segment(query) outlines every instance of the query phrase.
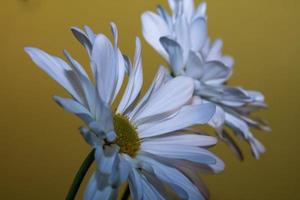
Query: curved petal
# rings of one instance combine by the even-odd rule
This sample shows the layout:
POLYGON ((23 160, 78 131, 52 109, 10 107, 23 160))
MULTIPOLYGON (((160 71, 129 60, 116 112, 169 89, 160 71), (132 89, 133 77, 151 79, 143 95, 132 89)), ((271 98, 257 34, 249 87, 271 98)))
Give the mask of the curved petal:
POLYGON ((205 149, 193 146, 183 145, 174 145, 170 144, 160 145, 155 146, 148 143, 142 143, 141 147, 141 151, 147 152, 161 157, 164 157, 172 159, 178 159, 185 160, 201 164, 204 164, 212 166, 216 164, 218 163, 216 162, 221 162, 214 154, 210 152, 205 149))
POLYGON ((191 100, 193 94, 194 86, 193 80, 191 78, 179 76, 167 82, 156 92, 152 95, 144 109, 138 113, 135 121, 137 125, 149 118, 162 114, 167 113, 173 113, 175 112, 189 101, 191 100))
POLYGON ((204 64, 204 71, 201 78, 201 81, 205 82, 207 84, 212 85, 216 85, 224 83, 229 77, 230 76, 232 72, 230 68, 226 67, 222 62, 216 61, 211 61, 204 64))
POLYGON ((189 21, 187 22, 191 22, 192 18, 194 14, 194 0, 184 0, 183 3, 183 13, 186 18, 189 21))
POLYGON ((141 138, 150 137, 151 137, 174 131, 179 130, 198 124, 204 124, 208 122, 212 117, 214 114, 216 110, 216 106, 215 105, 210 103, 205 103, 207 104, 203 104, 188 106, 183 107, 175 116, 163 121, 156 122, 147 124, 143 124, 138 127, 138 131, 140 135, 141 138))
POLYGON ((190 38, 191 50, 196 51, 200 51, 204 44, 207 37, 207 23, 205 18, 204 18, 201 17, 194 20, 191 25, 190 32, 190 38))
POLYGON ((174 27, 175 30, 176 40, 181 47, 183 51, 183 62, 186 63, 187 61, 190 50, 190 31, 188 23, 185 17, 184 16, 180 16, 176 21, 174 27))
POLYGON ((247 123, 240 119, 228 113, 225 113, 225 121, 228 126, 233 129, 235 133, 240 134, 248 141, 251 147, 252 152, 256 159, 259 159, 260 155, 261 154, 265 152, 265 148, 264 147, 253 135, 250 131, 249 127, 248 127, 247 123))
POLYGON ((98 92, 100 96, 105 103, 110 104, 112 101, 115 94, 115 91, 118 80, 118 67, 116 59, 117 57, 116 53, 111 43, 107 37, 105 35, 99 34, 96 38, 92 53, 92 62, 95 64, 96 68, 96 84, 98 92))
POLYGON ((141 200, 144 198, 142 198, 144 193, 143 188, 142 181, 140 175, 137 171, 136 169, 132 168, 132 169, 129 175, 129 181, 128 179, 129 186, 132 196, 134 200, 141 200))
POLYGON ((135 121, 136 114, 140 113, 144 108, 147 104, 150 98, 160 87, 164 84, 166 76, 166 69, 162 66, 161 66, 158 71, 151 85, 144 96, 143 97, 134 109, 129 113, 128 114, 129 119, 130 119, 133 121, 135 121))
POLYGON ((167 60, 168 60, 168 56, 162 45, 160 43, 159 39, 164 36, 167 36, 171 34, 168 26, 164 20, 158 15, 152 12, 145 12, 142 16, 142 29, 144 37, 149 44, 157 51, 167 60))
POLYGON ((57 57, 53 56, 52 56, 41 50, 37 48, 28 47, 24 49, 29 55, 35 64, 57 82, 65 89, 77 100, 82 103, 84 103, 84 100, 82 98, 80 88, 77 88, 78 80, 70 80, 70 75, 73 73, 71 67, 63 60, 57 57))
POLYGON ((84 193, 83 199, 86 200, 96 200, 100 199, 103 200, 107 200, 116 199, 117 197, 117 189, 115 189, 109 186, 105 187, 103 190, 99 190, 97 183, 97 177, 95 173, 94 173, 90 179, 84 193))
POLYGON ((170 65, 172 69, 172 71, 176 76, 179 75, 183 74, 184 61, 183 60, 183 51, 180 45, 175 41, 166 37, 162 37, 161 39, 160 37, 160 42, 167 52, 169 57, 170 65))
POLYGON ((187 75, 195 79, 201 79, 202 75, 203 77, 204 69, 204 61, 201 55, 195 52, 192 52, 192 50, 189 54, 189 58, 187 62, 186 69, 186 75, 187 75))
POLYGON ((142 87, 143 79, 141 52, 141 43, 139 38, 136 38, 136 49, 134 63, 133 68, 129 76, 129 80, 124 94, 119 105, 117 109, 117 112, 122 113, 124 113, 129 106, 135 101, 139 94, 142 87))
POLYGON ((184 145, 198 147, 206 147, 214 145, 217 143, 217 139, 215 137, 203 135, 190 134, 184 133, 186 134, 179 134, 167 136, 160 137, 154 138, 145 138, 143 141, 142 145, 156 146, 173 145, 184 145))
POLYGON ((197 8, 195 11, 194 15, 194 19, 196 19, 200 17, 206 18, 206 14, 207 4, 206 2, 202 2, 197 8))
POLYGON ((55 102, 59 104, 62 107, 69 112, 74 114, 78 116, 80 118, 87 124, 94 120, 93 119, 89 111, 83 106, 79 103, 72 99, 63 98, 56 96, 54 96, 54 98, 55 102))
POLYGON ((207 56, 207 61, 219 60, 221 57, 221 51, 223 44, 222 40, 221 39, 217 39, 212 45, 207 56))
POLYGON ((79 28, 77 27, 71 27, 71 30, 76 39, 85 47, 89 55, 90 57, 92 53, 93 43, 86 34, 86 33, 79 28))
POLYGON ((196 199, 200 199, 198 200, 204 199, 200 192, 199 191, 192 182, 179 171, 176 169, 165 165, 150 158, 151 157, 142 156, 138 156, 138 158, 142 163, 142 168, 148 172, 152 174, 162 181, 163 181, 169 184, 170 186, 179 197, 183 199, 193 200, 196 199))

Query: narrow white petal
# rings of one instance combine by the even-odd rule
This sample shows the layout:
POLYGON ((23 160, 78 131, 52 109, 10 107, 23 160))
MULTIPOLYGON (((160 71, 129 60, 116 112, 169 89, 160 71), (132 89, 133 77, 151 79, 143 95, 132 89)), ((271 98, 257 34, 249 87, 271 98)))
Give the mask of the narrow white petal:
POLYGON ((183 60, 185 64, 187 61, 190 49, 190 30, 187 21, 183 15, 176 20, 175 27, 176 40, 179 44, 181 47, 183 51, 183 60))
POLYGON ((95 97, 96 93, 95 88, 92 82, 90 81, 88 76, 86 72, 78 62, 72 58, 70 54, 66 51, 64 51, 64 53, 70 64, 70 65, 76 74, 80 83, 80 88, 82 89, 82 93, 83 93, 82 97, 85 101, 87 106, 92 114, 95 115, 95 97))
POLYGON ((139 174, 136 170, 137 169, 132 168, 132 169, 129 176, 129 185, 132 196, 134 200, 142 200, 143 192, 144 194, 143 187, 142 183, 143 183, 139 174))
POLYGON ((209 125, 216 129, 218 131, 222 131, 224 123, 225 123, 225 113, 223 109, 219 106, 216 106, 216 111, 212 118, 209 122, 209 125))
POLYGON ((135 121, 136 114, 137 114, 142 111, 152 95, 164 84, 166 76, 166 70, 165 68, 161 66, 157 72, 157 73, 151 85, 144 96, 143 97, 134 109, 133 111, 128 114, 128 117, 133 121, 135 121))
POLYGON ((95 173, 94 173, 90 179, 84 193, 83 199, 86 200, 97 200, 99 199, 104 200, 108 200, 115 199, 117 196, 117 190, 112 188, 113 187, 108 186, 102 190, 99 189, 97 185, 97 177, 95 173))
POLYGON ((161 37, 170 35, 170 31, 168 26, 164 20, 158 15, 152 12, 145 12, 142 16, 142 25, 143 33, 144 37, 149 44, 157 51, 167 60, 168 56, 162 45, 161 45, 159 40, 161 37))
POLYGON ((222 62, 216 61, 211 61, 204 64, 204 71, 201 78, 202 81, 209 85, 216 85, 221 84, 227 80, 229 80, 228 79, 232 72, 230 68, 226 67, 222 62))
POLYGON ((219 159, 212 153, 205 149, 193 146, 183 145, 174 145, 170 144, 160 145, 155 146, 148 143, 142 143, 141 147, 141 151, 147 152, 158 156, 163 157, 174 159, 181 159, 201 164, 211 165, 215 165, 219 159))
POLYGON ((164 113, 170 113, 170 114, 175 112, 189 101, 191 100, 193 94, 194 88, 194 84, 192 79, 187 77, 179 76, 167 82, 156 92, 152 96, 149 100, 143 111, 139 112, 135 122, 139 125, 139 121, 141 122, 150 117, 150 118, 164 113))
POLYGON ((189 23, 191 21, 194 14, 194 0, 184 0, 183 3, 183 12, 189 23))
POLYGON ((144 139, 142 145, 156 146, 161 145, 163 146, 168 144, 169 145, 184 145, 197 147, 203 147, 215 145, 217 143, 217 139, 215 137, 203 135, 189 134, 179 134, 175 135, 167 136, 155 138, 144 139))
POLYGON ((194 19, 201 17, 206 18, 206 12, 207 6, 206 2, 204 2, 200 4, 196 10, 194 14, 194 19))
POLYGON ((95 40, 96 36, 96 35, 90 27, 85 25, 84 27, 85 33, 86 31, 87 36, 91 42, 93 44, 95 40))
POLYGON ((190 32, 191 36, 190 37, 191 50, 196 51, 200 51, 200 50, 204 45, 205 41, 207 37, 207 23, 205 19, 203 18, 197 18, 192 22, 190 32))
POLYGON ((132 71, 129 76, 129 80, 124 94, 118 107, 117 112, 120 113, 124 113, 129 106, 134 102, 139 94, 142 87, 143 79, 141 52, 141 43, 139 38, 136 38, 136 49, 134 63, 132 71))
POLYGON ((223 44, 222 40, 220 39, 217 40, 213 43, 211 48, 207 56, 207 60, 210 61, 215 60, 219 60, 221 57, 221 51, 223 44))
POLYGON ((234 64, 235 61, 233 60, 235 59, 230 56, 223 56, 221 59, 221 60, 227 67, 232 68, 234 64))
POLYGON ((92 53, 92 61, 95 63, 96 67, 96 79, 97 87, 99 94, 104 102, 108 104, 110 104, 113 98, 115 93, 115 89, 118 81, 117 78, 118 70, 117 59, 116 61, 117 56, 115 51, 111 43, 107 37, 105 35, 99 34, 96 38, 92 53))
POLYGON ((186 75, 187 75, 195 79, 199 79, 203 76, 204 70, 204 66, 205 64, 203 59, 201 55, 195 52, 192 52, 192 50, 189 54, 189 58, 187 62, 186 69, 186 75))
POLYGON ((63 98, 56 96, 55 95, 54 99, 59 105, 69 112, 74 114, 78 116, 80 118, 86 123, 89 124, 93 119, 91 113, 83 106, 79 103, 72 99, 63 98))
POLYGON ((169 119, 163 121, 151 123, 152 124, 143 124, 138 127, 138 131, 140 135, 141 138, 150 137, 159 135, 186 128, 198 124, 203 124, 207 123, 211 119, 214 114, 216 110, 216 106, 214 104, 206 103, 207 104, 203 104, 187 106, 183 107, 178 113, 169 119))
POLYGON ((72 27, 71 30, 76 39, 85 47, 89 55, 90 56, 91 56, 93 45, 92 41, 89 38, 84 31, 83 32, 80 28, 76 27, 72 27))
POLYGON ((142 199, 145 200, 154 200, 152 199, 161 200, 165 200, 167 199, 162 196, 161 195, 157 190, 154 185, 151 184, 146 178, 147 177, 142 176, 141 178, 141 182, 143 190, 143 195, 142 199))
POLYGON ((139 158, 138 159, 142 161, 142 168, 150 173, 154 175, 159 179, 169 184, 170 186, 178 196, 182 199, 186 199, 190 200, 197 199, 203 199, 203 197, 193 183, 189 181, 187 177, 184 176, 181 172, 174 168, 169 167, 152 159, 148 157, 143 156, 139 156, 139 158))
POLYGON ((172 69, 172 71, 176 76, 179 75, 183 74, 184 61, 183 58, 183 51, 180 45, 175 41, 166 37, 159 38, 161 43, 167 52, 168 53, 170 65, 172 69))
POLYGON ((82 96, 81 98, 80 90, 77 86, 76 81, 79 81, 77 80, 71 80, 75 82, 71 82, 69 79, 72 72, 72 70, 70 66, 63 60, 57 57, 53 56, 52 56, 41 50, 36 48, 28 47, 24 49, 29 55, 36 65, 45 72, 52 78, 57 82, 71 94, 74 98, 82 103, 83 103, 82 96))
POLYGON ((263 145, 256 139, 250 131, 249 127, 248 127, 247 123, 231 114, 227 113, 225 113, 225 118, 227 126, 228 125, 238 134, 242 134, 242 135, 250 144, 252 152, 256 159, 259 159, 260 154, 261 154, 265 152, 265 149, 263 145))

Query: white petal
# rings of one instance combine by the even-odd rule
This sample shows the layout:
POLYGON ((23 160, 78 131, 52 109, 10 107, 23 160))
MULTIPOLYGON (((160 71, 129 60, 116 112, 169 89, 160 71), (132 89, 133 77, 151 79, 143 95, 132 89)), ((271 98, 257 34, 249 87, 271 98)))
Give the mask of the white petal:
POLYGON ((86 188, 83 199, 86 200, 96 200, 100 199, 103 200, 107 200, 116 199, 117 197, 117 190, 112 188, 113 187, 108 186, 102 190, 99 190, 97 186, 97 177, 95 173, 94 173, 90 179, 86 188))
POLYGON ((259 159, 261 154, 264 153, 265 153, 266 150, 263 144, 255 138, 251 138, 249 142, 250 143, 252 152, 254 156, 257 160, 259 159))
POLYGON ((111 23, 111 30, 113 35, 114 41, 114 50, 117 55, 116 57, 118 69, 117 70, 117 83, 112 102, 113 102, 116 97, 118 93, 121 88, 123 82, 126 69, 125 62, 124 58, 119 48, 118 47, 118 31, 117 26, 113 23, 111 23))
POLYGON ((190 49, 190 32, 189 28, 188 23, 184 16, 181 16, 176 20, 175 27, 176 40, 179 44, 181 47, 183 51, 183 60, 185 64, 187 61, 190 49))
POLYGON ((65 61, 57 57, 53 56, 52 56, 41 50, 36 48, 29 47, 25 48, 25 50, 29 55, 36 65, 40 68, 56 81, 64 88, 77 100, 82 103, 84 103, 84 102, 80 93, 80 89, 76 87, 79 83, 75 84, 77 80, 71 80, 75 82, 70 83, 72 82, 70 81, 68 75, 72 74, 71 68, 65 61))
POLYGON ((92 61, 95 63, 96 67, 96 79, 97 87, 99 94, 104 102, 108 104, 110 104, 115 94, 115 89, 118 81, 117 78, 118 70, 117 56, 115 51, 111 43, 107 37, 101 34, 99 34, 96 38, 92 53, 92 61))
POLYGON ((222 40, 219 39, 215 41, 212 46, 207 56, 207 60, 210 61, 215 60, 219 60, 221 57, 221 51, 223 44, 222 40))
POLYGON ((166 37, 159 38, 161 43, 167 52, 169 57, 170 65, 172 69, 172 71, 176 76, 179 75, 183 74, 184 61, 183 60, 183 51, 180 45, 175 41, 166 37))
POLYGON ((194 0, 184 0, 183 3, 183 10, 184 14, 188 21, 189 22, 191 21, 194 14, 194 0))
POLYGON ((159 179, 169 184, 170 186, 178 196, 182 199, 187 199, 191 200, 198 199, 203 199, 202 195, 200 193, 193 183, 189 181, 187 177, 186 177, 180 172, 176 169, 169 167, 158 162, 148 157, 142 157, 140 155, 138 159, 142 161, 143 169, 154 175, 159 179))
POLYGON ((207 104, 203 104, 188 106, 183 107, 175 116, 169 119, 162 121, 158 122, 154 122, 150 124, 144 124, 139 126, 138 129, 141 138, 155 136, 186 128, 197 124, 204 124, 208 122, 212 117, 214 114, 216 110, 216 106, 214 104, 206 103, 207 104))
POLYGON ((139 121, 143 121, 150 117, 150 118, 155 116, 166 113, 172 113, 176 112, 179 108, 187 103, 192 97, 194 88, 194 84, 191 78, 179 76, 169 81, 164 85, 156 92, 152 96, 149 100, 143 111, 141 110, 136 119, 136 123, 139 124, 139 121))
POLYGON ((92 29, 88 26, 85 25, 84 27, 85 33, 86 31, 87 36, 91 42, 93 44, 95 40, 96 36, 92 29))
POLYGON ((103 148, 97 146, 95 154, 95 159, 97 166, 98 169, 101 173, 109 175, 109 174, 113 173, 116 168, 118 165, 119 160, 118 157, 119 147, 116 145, 112 145, 110 146, 106 146, 105 149, 101 149, 103 148))
POLYGON ((234 59, 230 56, 223 56, 221 59, 221 60, 227 67, 232 68, 234 64, 234 59))
POLYGON ((186 67, 186 75, 187 75, 195 79, 199 79, 203 76, 204 70, 204 63, 203 59, 200 54, 191 51, 189 55, 189 58, 186 67))
POLYGON ((137 105, 132 112, 128 114, 129 119, 130 119, 133 121, 135 121, 136 114, 137 114, 142 110, 143 110, 145 106, 148 102, 151 96, 164 84, 166 76, 166 70, 165 68, 161 66, 158 71, 151 85, 144 96, 137 105))
POLYGON ((143 183, 139 174, 136 170, 136 169, 133 168, 130 173, 129 178, 129 185, 132 196, 134 200, 142 200, 143 192, 144 194, 143 187, 142 183, 143 183))
POLYGON ((206 12, 207 6, 206 2, 204 2, 200 4, 196 10, 194 15, 194 19, 201 17, 206 18, 206 12))
POLYGON ((232 72, 230 68, 226 67, 223 63, 216 61, 209 61, 211 62, 207 62, 204 66, 204 71, 202 75, 201 80, 207 84, 212 85, 216 85, 221 84, 227 80, 231 74, 232 72))
POLYGON ((225 123, 225 113, 223 109, 219 106, 216 106, 216 111, 214 115, 210 121, 209 120, 209 125, 216 129, 218 131, 222 131, 224 123, 225 123))
POLYGON ((255 138, 254 137, 250 131, 249 127, 248 127, 247 123, 240 119, 228 113, 225 113, 225 116, 226 124, 233 129, 234 129, 235 133, 239 134, 243 134, 242 135, 250 144, 252 152, 256 158, 257 159, 259 159, 260 154, 264 153, 265 151, 265 149, 263 145, 255 138))
POLYGON ((129 78, 127 86, 124 94, 118 107, 117 112, 120 113, 124 113, 129 106, 135 101, 139 94, 142 87, 143 79, 142 65, 141 52, 141 46, 140 39, 136 37, 136 49, 134 63, 132 71, 129 76, 129 78))
POLYGON ((190 39, 191 49, 194 51, 200 51, 200 50, 204 45, 205 41, 207 37, 207 24, 205 19, 203 18, 197 18, 192 22, 191 26, 190 35, 191 33, 190 39))
POLYGON ((93 45, 92 41, 89 38, 84 31, 83 32, 80 28, 76 27, 71 27, 71 30, 73 34, 76 38, 86 49, 89 55, 90 56, 91 56, 93 45))
POLYGON ((151 184, 146 178, 147 177, 141 176, 141 185, 143 189, 143 195, 142 199, 145 200, 154 200, 152 199, 161 200, 165 200, 167 199, 162 196, 161 195, 157 190, 154 185, 151 184))
POLYGON ((211 165, 215 165, 219 159, 213 154, 205 149, 193 146, 183 145, 174 145, 170 144, 160 145, 155 146, 148 143, 142 143, 141 147, 141 151, 147 152, 158 156, 163 157, 174 159, 181 159, 201 164, 211 165))
POLYGON ((118 48, 117 52, 118 58, 117 57, 118 63, 118 69, 117 78, 118 76, 117 81, 118 81, 116 87, 115 91, 114 94, 115 92, 112 102, 113 102, 118 94, 122 86, 125 75, 126 70, 126 66, 124 58, 120 50, 118 48))
POLYGON ((70 112, 77 115, 80 118, 86 123, 89 124, 93 119, 89 111, 83 106, 79 103, 75 101, 72 99, 63 98, 56 96, 54 96, 54 100, 62 107, 69 112, 70 112))
POLYGON ((165 22, 166 22, 169 27, 173 26, 172 25, 172 18, 167 12, 161 5, 158 5, 157 7, 157 11, 156 9, 158 15, 162 17, 165 22))
POLYGON ((142 16, 142 26, 144 38, 145 38, 147 42, 167 60, 168 56, 162 45, 161 45, 159 40, 161 37, 170 35, 170 31, 168 26, 164 20, 158 15, 152 12, 145 12, 142 16))
POLYGON ((155 146, 163 145, 161 146, 168 145, 184 145, 197 147, 203 147, 215 145, 217 143, 217 139, 215 137, 203 135, 189 134, 179 134, 177 135, 165 136, 163 137, 144 139, 142 145, 155 146))
POLYGON ((64 51, 64 53, 75 73, 76 73, 80 83, 80 88, 82 89, 83 95, 82 95, 86 103, 86 105, 89 109, 92 114, 95 115, 95 97, 96 93, 95 88, 92 82, 90 81, 88 76, 86 72, 78 62, 72 58, 70 54, 66 51, 64 51))

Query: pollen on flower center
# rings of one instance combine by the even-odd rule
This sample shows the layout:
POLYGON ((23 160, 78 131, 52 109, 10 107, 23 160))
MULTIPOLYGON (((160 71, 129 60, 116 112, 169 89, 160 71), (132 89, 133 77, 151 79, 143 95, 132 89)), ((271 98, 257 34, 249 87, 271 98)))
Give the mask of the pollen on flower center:
POLYGON ((123 153, 127 154, 132 157, 135 157, 140 147, 140 142, 136 128, 134 125, 132 125, 128 118, 124 116, 119 114, 115 114, 113 117, 113 122, 115 131, 117 135, 117 138, 114 143, 116 143, 120 148, 120 152, 123 153))

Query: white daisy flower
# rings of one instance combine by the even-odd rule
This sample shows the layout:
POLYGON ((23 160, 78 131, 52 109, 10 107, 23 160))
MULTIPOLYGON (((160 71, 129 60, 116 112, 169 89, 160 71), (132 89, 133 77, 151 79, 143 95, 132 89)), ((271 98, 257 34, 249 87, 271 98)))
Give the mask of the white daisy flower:
POLYGON ((80 64, 65 51, 69 64, 59 58, 48 54, 36 48, 26 48, 26 51, 37 65, 68 91, 73 99, 57 97, 54 98, 57 103, 68 111, 75 114, 83 120, 87 126, 80 129, 85 139, 95 150, 95 158, 97 167, 89 182, 84 195, 84 200, 109 199, 116 199, 118 187, 126 181, 128 181, 132 198, 136 200, 143 199, 169 199, 166 187, 173 190, 180 199, 206 199, 207 195, 201 181, 198 176, 198 172, 205 171, 218 172, 224 169, 224 163, 213 154, 206 149, 217 142, 215 138, 195 132, 190 127, 197 124, 205 124, 211 119, 215 112, 216 106, 210 103, 197 103, 193 97, 194 85, 192 78, 181 76, 169 80, 165 69, 161 67, 157 73, 153 83, 142 98, 138 101, 143 82, 140 39, 136 39, 136 50, 133 65, 128 58, 123 56, 117 45, 118 34, 116 26, 112 23, 112 30, 114 38, 114 44, 103 34, 96 35, 87 26, 84 31, 77 28, 72 28, 74 35, 86 48, 90 56, 95 85, 90 79, 80 64), (111 107, 121 87, 127 71, 128 77, 128 82, 124 93, 116 109, 111 107))
POLYGON ((217 131, 219 135, 232 149, 243 160, 243 156, 239 148, 231 138, 222 126, 225 120, 226 126, 232 129, 238 135, 240 135, 249 142, 252 152, 257 159, 266 150, 263 146, 252 134, 249 127, 259 128, 265 131, 270 131, 270 128, 262 121, 250 118, 249 114, 261 108, 265 108, 264 97, 260 92, 252 91, 247 91, 239 87, 230 87, 226 84, 232 73, 232 68, 234 64, 233 58, 229 56, 223 56, 221 51, 222 47, 222 42, 219 38, 212 45, 207 33, 206 3, 201 3, 196 9, 193 0, 168 0, 173 14, 169 15, 163 7, 158 6, 157 13, 149 11, 145 12, 142 16, 143 35, 147 42, 168 61, 171 67, 173 76, 178 76, 185 75, 191 77, 195 80, 195 93, 205 101, 217 104, 217 113, 210 123, 217 131))

